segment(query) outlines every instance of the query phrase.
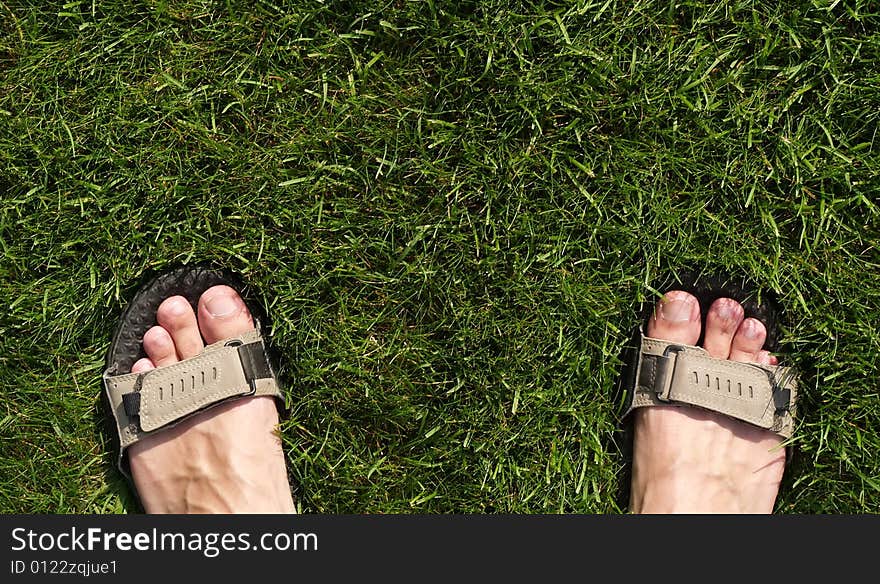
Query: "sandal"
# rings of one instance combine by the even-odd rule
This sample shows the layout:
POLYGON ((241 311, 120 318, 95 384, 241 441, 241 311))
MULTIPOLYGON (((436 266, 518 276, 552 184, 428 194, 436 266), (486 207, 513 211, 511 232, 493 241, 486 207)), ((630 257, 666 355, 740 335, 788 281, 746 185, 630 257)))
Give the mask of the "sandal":
MULTIPOLYGON (((711 357, 703 347, 670 342, 645 336, 640 324, 629 357, 625 359, 626 367, 623 378, 623 388, 629 400, 623 419, 640 407, 679 405, 698 407, 721 413, 775 433, 785 439, 791 438, 795 422, 798 379, 794 369, 788 366, 739 362, 711 357)), ((778 320, 781 312, 774 299, 769 297, 762 303, 755 302, 749 284, 732 285, 714 277, 693 278, 685 277, 684 281, 661 287, 689 292, 698 299, 704 320, 708 308, 717 298, 728 297, 740 302, 745 310, 745 316, 760 319, 767 330, 766 348, 776 350, 779 336, 778 320)))
POLYGON ((255 396, 273 396, 282 418, 287 412, 285 399, 275 375, 261 330, 261 317, 266 318, 262 308, 248 297, 249 288, 230 272, 204 265, 180 267, 160 274, 141 287, 121 316, 108 351, 102 379, 110 423, 115 426, 118 468, 133 487, 132 477, 125 452, 131 445, 144 438, 160 432, 196 414, 225 402, 255 396), (142 344, 144 333, 156 324, 156 311, 164 299, 177 295, 185 297, 195 309, 203 292, 219 283, 229 286, 238 292, 251 312, 256 328, 243 334, 206 346, 198 355, 170 365, 139 373, 129 373, 135 362, 145 355, 142 344))

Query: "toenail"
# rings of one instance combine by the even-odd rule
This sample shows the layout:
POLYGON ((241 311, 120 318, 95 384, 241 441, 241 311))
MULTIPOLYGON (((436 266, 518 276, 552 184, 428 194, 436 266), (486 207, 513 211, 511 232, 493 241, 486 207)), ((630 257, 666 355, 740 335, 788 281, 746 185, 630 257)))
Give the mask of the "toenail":
POLYGON ((177 298, 170 302, 167 302, 163 308, 163 309, 168 311, 171 315, 178 316, 182 316, 186 314, 187 310, 191 310, 189 303, 185 300, 181 298, 177 298))
POLYGON ((716 308, 716 312, 717 316, 724 320, 733 320, 735 316, 735 312, 732 306, 728 304, 724 303, 716 308))
POLYGON ((143 341, 152 345, 157 348, 164 348, 172 344, 171 336, 165 330, 160 327, 155 327, 150 329, 144 334, 143 341))
POLYGON ((211 315, 215 317, 227 317, 239 311, 240 307, 239 303, 232 297, 226 294, 219 294, 205 299, 205 304, 206 308, 211 315))
POLYGON ((693 305, 694 301, 690 298, 674 298, 666 300, 666 298, 660 302, 659 315, 662 319, 672 322, 683 322, 691 319, 693 305))
POLYGON ((744 333, 747 338, 754 339, 758 338, 760 336, 760 332, 756 322, 752 320, 748 320, 746 323, 744 333))

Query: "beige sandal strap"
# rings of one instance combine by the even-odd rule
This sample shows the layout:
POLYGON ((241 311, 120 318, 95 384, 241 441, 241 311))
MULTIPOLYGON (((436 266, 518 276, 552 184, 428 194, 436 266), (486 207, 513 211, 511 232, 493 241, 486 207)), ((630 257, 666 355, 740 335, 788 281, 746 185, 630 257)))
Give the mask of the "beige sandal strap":
POLYGON ((643 336, 638 359, 633 399, 628 413, 635 408, 662 405, 693 405, 724 414, 774 432, 785 438, 792 436, 797 388, 796 376, 790 367, 763 365, 712 358, 705 349, 643 336))
POLYGON ((267 358, 262 337, 258 329, 205 347, 199 355, 168 366, 144 372, 112 376, 105 372, 104 382, 120 436, 120 457, 126 448, 144 437, 168 427, 197 412, 232 398, 251 396, 274 396, 284 403, 284 399, 267 358))

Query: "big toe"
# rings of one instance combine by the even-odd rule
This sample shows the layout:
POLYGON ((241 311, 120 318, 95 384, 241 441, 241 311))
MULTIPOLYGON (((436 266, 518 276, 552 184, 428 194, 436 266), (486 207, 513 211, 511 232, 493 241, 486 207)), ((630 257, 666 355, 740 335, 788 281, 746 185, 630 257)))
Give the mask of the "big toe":
POLYGON ((701 317, 699 303, 694 296, 686 292, 678 290, 674 290, 666 293, 657 304, 653 315, 648 323, 646 334, 650 337, 684 344, 693 345, 698 341, 701 330, 701 317))
POLYGON ((255 328, 253 320, 244 302, 240 296, 233 288, 223 285, 219 285, 210 288, 203 293, 199 301, 198 312, 198 324, 206 343, 211 344, 227 338, 239 335, 255 328))

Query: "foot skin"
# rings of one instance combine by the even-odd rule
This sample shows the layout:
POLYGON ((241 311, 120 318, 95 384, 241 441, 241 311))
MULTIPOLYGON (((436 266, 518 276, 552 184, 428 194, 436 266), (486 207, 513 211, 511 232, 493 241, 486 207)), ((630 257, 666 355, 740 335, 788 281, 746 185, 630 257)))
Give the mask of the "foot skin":
MULTIPOLYGON (((785 465, 785 450, 776 434, 720 414, 693 407, 658 406, 638 409, 634 415, 634 455, 630 507, 633 513, 772 513, 785 465)), ((777 359, 763 348, 767 330, 757 319, 745 318, 742 306, 730 298, 720 298, 713 303, 707 315, 704 347, 713 357, 735 361, 777 365, 777 359)), ((699 304, 692 295, 681 291, 670 291, 658 303, 646 329, 647 336, 695 346, 701 334, 701 318, 699 304)))
MULTIPOLYGON (((280 420, 272 397, 253 397, 219 405, 132 445, 128 452, 134 482, 146 511, 152 513, 294 513, 295 509, 288 481, 285 461, 277 428, 280 420)), ((157 311, 157 324, 145 333, 143 343, 147 357, 135 363, 131 372, 142 372, 197 355, 204 346, 253 329, 253 320, 240 296, 229 286, 215 286, 204 292, 199 301, 197 317, 186 299, 176 296, 165 299, 157 311)))

